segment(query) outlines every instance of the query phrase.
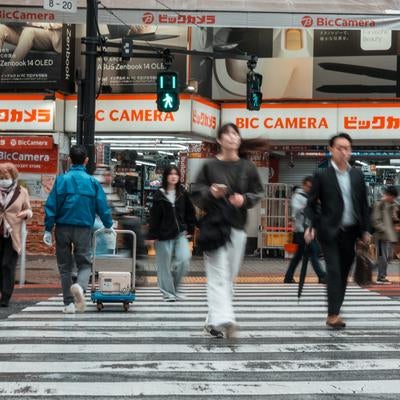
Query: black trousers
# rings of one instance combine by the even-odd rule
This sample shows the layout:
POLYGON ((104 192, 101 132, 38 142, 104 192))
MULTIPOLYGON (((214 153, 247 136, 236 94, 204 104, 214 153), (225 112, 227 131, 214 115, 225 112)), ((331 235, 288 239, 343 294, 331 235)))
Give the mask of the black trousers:
POLYGON ((344 300, 348 277, 355 255, 355 243, 359 232, 358 227, 352 227, 344 231, 340 229, 334 241, 326 242, 321 242, 321 244, 326 263, 327 277, 328 311, 328 315, 338 315, 344 300))
POLYGON ((18 253, 14 249, 12 245, 12 239, 8 238, 0 237, 0 281, 1 303, 8 304, 13 292, 15 283, 15 276, 16 266, 18 258, 18 253))

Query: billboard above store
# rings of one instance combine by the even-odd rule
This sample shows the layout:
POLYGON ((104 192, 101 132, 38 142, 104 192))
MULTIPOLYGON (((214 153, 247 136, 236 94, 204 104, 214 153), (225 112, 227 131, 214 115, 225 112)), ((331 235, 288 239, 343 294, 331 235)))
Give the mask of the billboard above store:
POLYGON ((342 104, 328 103, 294 104, 263 104, 261 110, 256 113, 248 111, 244 104, 225 104, 221 106, 221 123, 234 122, 240 129, 243 137, 255 137, 262 136, 274 140, 300 140, 325 141, 337 132, 347 132, 355 139, 373 140, 398 139, 398 130, 400 126, 400 103, 360 103, 342 104))
POLYGON ((43 95, 15 95, 5 94, 0 96, 0 131, 52 131, 54 128, 54 112, 55 104, 54 100, 45 100, 43 95))
MULTIPOLYGON (((203 5, 193 11, 180 7, 179 12, 169 9, 156 10, 150 7, 140 10, 131 6, 132 2, 124 2, 124 6, 115 7, 115 2, 109 5, 110 11, 99 6, 98 23, 103 24, 121 24, 121 20, 126 24, 224 27, 258 27, 283 28, 288 27, 322 29, 353 29, 376 28, 400 29, 400 13, 394 16, 394 12, 398 7, 393 5, 386 8, 359 8, 359 13, 355 11, 361 2, 354 2, 348 1, 349 6, 343 9, 333 7, 330 1, 319 8, 313 8, 307 7, 297 10, 285 7, 275 10, 268 8, 264 8, 253 11, 249 8, 242 10, 235 10, 231 3, 220 9, 214 7, 218 2, 213 2, 214 6, 206 9, 203 5)), ((7 2, 3 0, 0 9, 0 21, 9 22, 56 22, 82 24, 86 23, 86 8, 79 8, 75 14, 46 10, 31 1, 24 6, 15 7, 15 2, 7 2)), ((256 2, 260 4, 265 2, 256 2)))
POLYGON ((5 90, 58 90, 70 92, 74 89, 75 26, 67 24, 37 20, 16 20, 12 22, 1 18, 2 12, 0 8, 0 89, 5 90))

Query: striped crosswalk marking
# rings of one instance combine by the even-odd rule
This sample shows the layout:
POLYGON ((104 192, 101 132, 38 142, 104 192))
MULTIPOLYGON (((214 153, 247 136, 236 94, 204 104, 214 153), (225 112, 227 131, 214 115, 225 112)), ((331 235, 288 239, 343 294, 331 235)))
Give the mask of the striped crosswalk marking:
POLYGON ((108 305, 99 313, 89 301, 86 314, 65 315, 61 313, 63 299, 59 296, 42 301, 0 321, 0 398, 96 398, 203 399, 211 397, 218 399, 275 399, 279 400, 372 399, 400 399, 400 302, 355 286, 349 286, 342 314, 348 324, 346 330, 334 331, 325 328, 326 306, 325 288, 320 285, 307 285, 301 301, 297 302, 297 287, 293 285, 263 285, 245 284, 236 286, 235 307, 241 329, 235 343, 209 337, 202 331, 206 312, 206 287, 199 285, 184 285, 185 300, 174 303, 164 303, 157 288, 138 288, 136 300, 126 314, 120 304, 108 305))

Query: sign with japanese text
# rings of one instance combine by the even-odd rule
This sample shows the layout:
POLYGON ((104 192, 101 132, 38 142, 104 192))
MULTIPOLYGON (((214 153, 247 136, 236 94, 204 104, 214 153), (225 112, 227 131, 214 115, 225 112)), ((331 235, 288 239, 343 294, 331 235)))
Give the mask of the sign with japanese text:
POLYGON ((221 123, 232 122, 238 125, 243 137, 251 137, 264 136, 272 140, 325 140, 338 132, 344 131, 350 133, 354 139, 397 139, 400 126, 400 103, 358 103, 344 104, 328 103, 314 104, 264 104, 258 113, 250 113, 243 104, 223 104, 221 112, 221 123))
POLYGON ((192 132, 201 134, 205 136, 216 137, 217 131, 219 126, 220 112, 220 107, 216 104, 198 97, 193 99, 192 106, 191 118, 192 122, 192 132))
POLYGON ((39 136, 0 136, 0 148, 9 149, 23 148, 30 149, 34 149, 51 150, 53 147, 53 137, 39 136))
POLYGON ((4 95, 0 101, 0 130, 29 131, 49 131, 53 130, 54 124, 54 101, 50 100, 6 100, 4 95))

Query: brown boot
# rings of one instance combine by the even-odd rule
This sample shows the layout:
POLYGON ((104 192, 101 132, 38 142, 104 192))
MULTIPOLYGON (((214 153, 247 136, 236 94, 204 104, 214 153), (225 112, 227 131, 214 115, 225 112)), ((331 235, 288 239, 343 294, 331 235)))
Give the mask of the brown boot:
POLYGON ((328 315, 326 322, 326 325, 334 329, 343 329, 346 325, 345 323, 339 315, 335 315, 328 315))

